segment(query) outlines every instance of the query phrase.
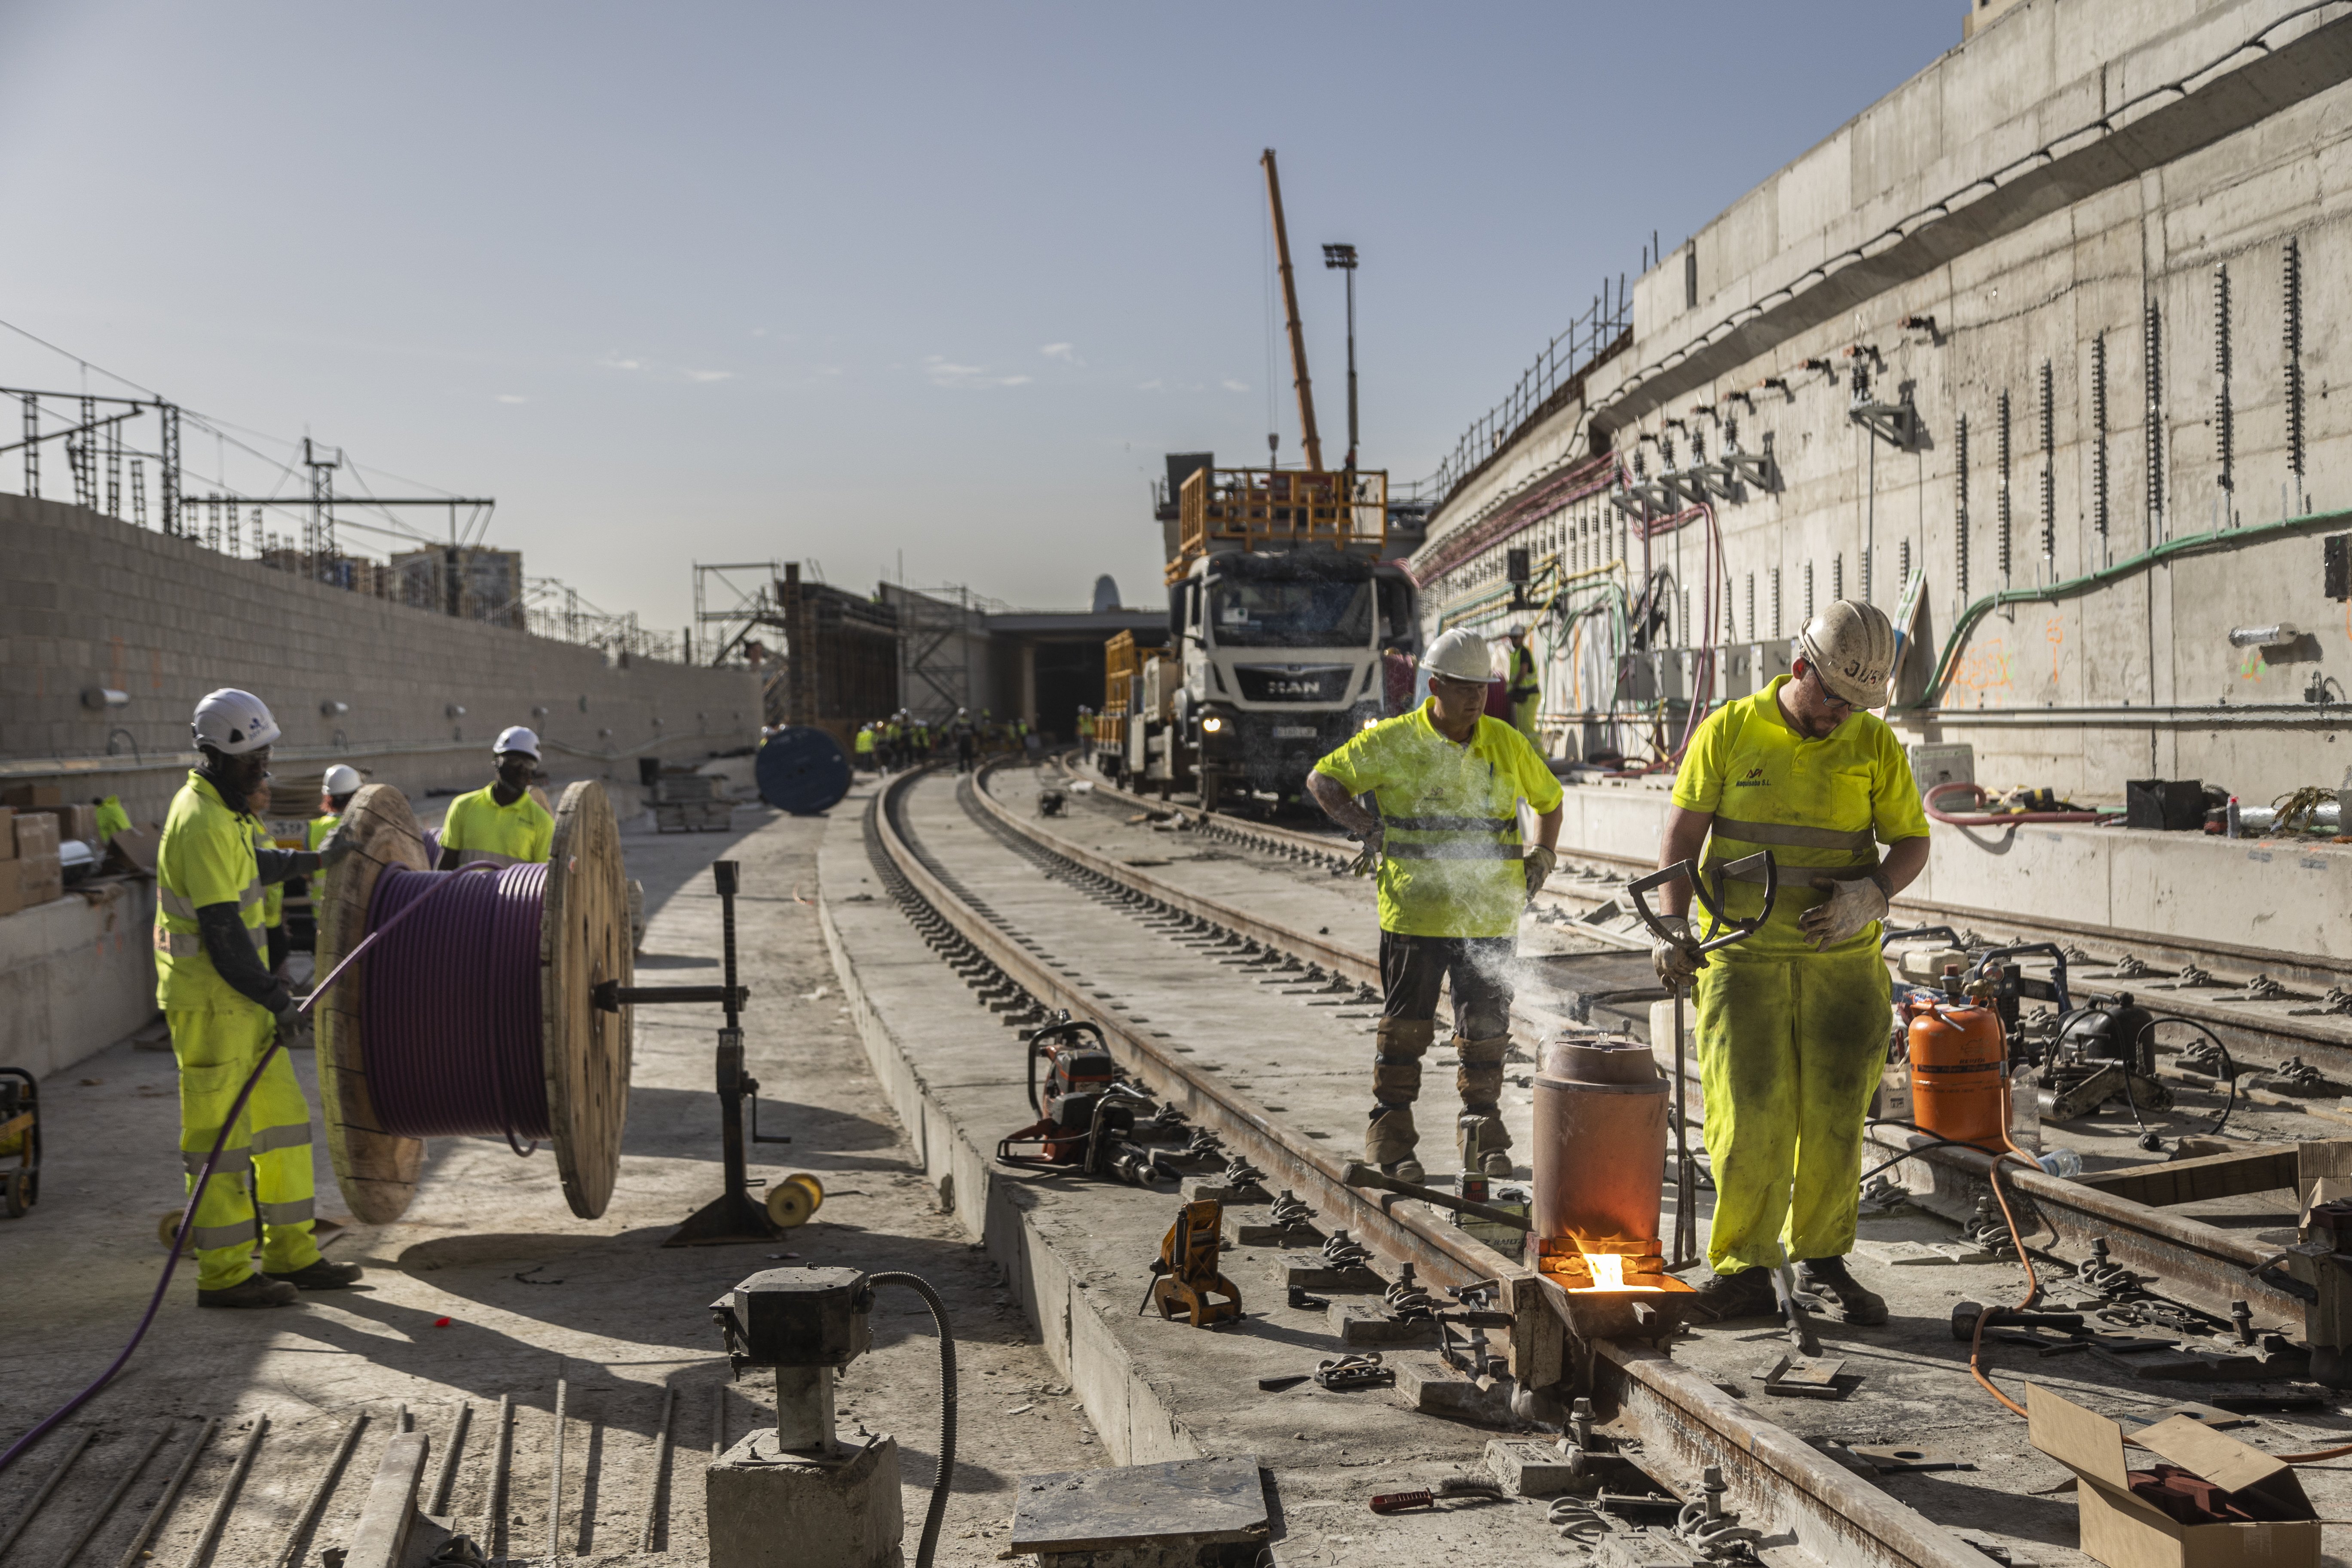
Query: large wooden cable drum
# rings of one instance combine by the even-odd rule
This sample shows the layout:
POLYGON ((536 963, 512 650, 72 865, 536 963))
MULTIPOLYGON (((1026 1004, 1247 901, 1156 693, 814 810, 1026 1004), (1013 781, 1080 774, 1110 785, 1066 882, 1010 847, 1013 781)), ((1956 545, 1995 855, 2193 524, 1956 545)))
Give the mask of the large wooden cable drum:
MULTIPOLYGON (((608 1205, 616 1175, 631 1065, 632 1015, 594 1006, 596 986, 608 982, 625 988, 634 978, 626 890, 616 822, 601 784, 585 780, 568 786, 558 807, 534 942, 498 959, 508 970, 491 977, 509 1000, 520 992, 537 1004, 536 1037, 508 1038, 509 1047, 534 1053, 545 1105, 519 1119, 510 1107, 481 1107, 464 1131, 543 1121, 570 1207, 580 1217, 598 1217, 608 1205)), ((452 893, 437 907, 413 907, 406 949, 380 945, 360 959, 317 1008, 321 1097, 332 1163, 353 1214, 368 1223, 387 1223, 405 1213, 422 1168, 425 1139, 401 1121, 421 1063, 399 1053, 415 1049, 383 1022, 385 1012, 449 976, 413 971, 414 937, 457 910, 452 893)), ((318 973, 327 974, 370 933, 372 910, 381 918, 389 875, 402 879, 395 898, 415 894, 406 878, 427 871, 424 837, 404 797, 388 784, 359 791, 343 816, 354 840, 353 854, 325 877, 319 909, 318 973)), ((504 873, 472 871, 468 896, 504 873)))

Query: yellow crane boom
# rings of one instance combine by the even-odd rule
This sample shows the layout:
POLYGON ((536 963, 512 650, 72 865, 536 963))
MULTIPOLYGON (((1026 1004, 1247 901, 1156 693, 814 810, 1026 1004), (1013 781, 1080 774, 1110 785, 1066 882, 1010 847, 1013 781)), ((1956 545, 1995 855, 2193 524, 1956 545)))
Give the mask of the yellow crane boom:
POLYGON ((1315 414, 1278 178, 1275 151, 1270 148, 1264 151, 1262 162, 1265 176, 1294 373, 1294 384, 1298 401, 1306 466, 1310 471, 1321 472, 1324 467, 1315 414))

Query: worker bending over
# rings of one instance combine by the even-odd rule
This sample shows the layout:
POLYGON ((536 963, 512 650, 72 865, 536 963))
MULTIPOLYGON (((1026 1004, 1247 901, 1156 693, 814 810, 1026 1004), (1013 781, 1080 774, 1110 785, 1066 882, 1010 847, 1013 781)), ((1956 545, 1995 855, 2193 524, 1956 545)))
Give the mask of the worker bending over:
POLYGON ((1316 803, 1379 858, 1380 960, 1384 995, 1373 1067, 1373 1104, 1365 1141, 1365 1160, 1408 1182, 1423 1181, 1412 1109, 1420 1089, 1422 1058, 1432 1044, 1440 985, 1451 980, 1462 1110, 1456 1128, 1462 1169, 1507 1177, 1513 1169, 1498 1100, 1508 1046, 1515 936, 1521 910, 1554 868, 1563 790, 1543 760, 1512 725, 1483 715, 1492 672, 1492 653, 1480 636, 1457 628, 1441 635, 1429 648, 1430 697, 1419 709, 1370 726, 1318 763, 1307 784, 1316 803), (1523 800, 1536 812, 1536 844, 1523 847, 1517 812, 1523 800))
MULTIPOLYGON (((1886 1059, 1891 1020, 1889 976, 1880 956, 1879 924, 1892 898, 1917 877, 1928 856, 1928 828, 1904 749, 1886 724, 1865 710, 1884 705, 1897 638, 1885 616, 1867 603, 1837 601, 1805 626, 1790 674, 1708 716, 1690 743, 1674 787, 1659 864, 1699 859, 1700 872, 1769 849, 1781 868, 1770 920, 1748 940, 1706 956, 1695 950, 1713 931, 1691 929, 1687 884, 1660 889, 1673 939, 1654 944, 1656 971, 1670 987, 1695 981, 1696 1047, 1704 1089, 1705 1137, 1716 1194, 1707 1257, 1717 1275, 1699 1293, 1717 1321, 1776 1310, 1770 1268, 1793 1258, 1800 1289, 1821 1295, 1847 1323, 1884 1323, 1885 1302, 1853 1278, 1844 1257, 1854 1244, 1864 1119, 1886 1059)), ((1727 881, 1726 915, 1749 918, 1762 904, 1757 884, 1727 881)))
POLYGON ((530 793, 540 757, 540 742, 532 730, 514 725, 502 731, 494 745, 495 780, 488 786, 456 797, 447 810, 440 831, 438 869, 452 870, 467 864, 486 862, 501 866, 546 862, 551 856, 553 816, 530 793))
POLYGON ((240 1093, 270 1047, 297 1034, 301 1020, 287 985, 265 968, 259 950, 265 889, 291 875, 311 875, 347 853, 341 837, 331 835, 316 853, 257 847, 250 802, 267 781, 270 749, 279 732, 267 708, 249 693, 222 689, 198 703, 192 726, 203 761, 172 801, 157 855, 158 913, 154 934, 158 990, 179 1070, 182 1158, 191 1186, 226 1124, 221 1152, 196 1204, 190 1237, 197 1257, 200 1307, 254 1308, 289 1305, 301 1290, 341 1289, 359 1279, 359 1267, 324 1261, 312 1237, 314 1187, 309 1108, 285 1053, 272 1053, 241 1113, 230 1120, 240 1093), (262 1275, 250 1265, 257 1217, 260 1228, 262 1275))

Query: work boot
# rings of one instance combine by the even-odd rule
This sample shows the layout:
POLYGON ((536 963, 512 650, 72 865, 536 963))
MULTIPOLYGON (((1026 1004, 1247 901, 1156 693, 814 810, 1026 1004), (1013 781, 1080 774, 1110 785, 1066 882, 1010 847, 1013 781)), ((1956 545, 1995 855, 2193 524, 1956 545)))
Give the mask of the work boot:
POLYGON ((302 1269, 286 1273, 268 1273, 266 1277, 271 1280, 292 1286, 302 1292, 344 1289, 359 1283, 362 1273, 362 1267, 355 1263, 337 1263, 329 1261, 322 1257, 302 1269))
POLYGON ((1457 1121, 1457 1142, 1463 1170, 1506 1180, 1513 1175, 1514 1170, 1508 1152, 1509 1134, 1498 1114, 1466 1110, 1457 1121))
POLYGON ((235 1285, 216 1289, 198 1289, 198 1305, 203 1308, 272 1308, 294 1304, 299 1300, 299 1291, 294 1285, 256 1274, 249 1276, 235 1285))
POLYGON ((1887 1323, 1889 1313, 1885 1299, 1854 1280, 1843 1256, 1798 1261, 1795 1271, 1798 1290, 1813 1294, 1833 1308, 1839 1320, 1850 1325, 1871 1326, 1887 1323))
POLYGON ((1706 1321, 1724 1322, 1761 1316, 1778 1316, 1779 1306, 1770 1269, 1755 1266, 1731 1274, 1715 1274, 1696 1291, 1696 1307, 1706 1321))
POLYGON ((1425 1171, 1412 1155, 1418 1138, 1410 1105, 1383 1106, 1367 1123, 1364 1161, 1394 1178, 1419 1185, 1425 1182, 1425 1171))

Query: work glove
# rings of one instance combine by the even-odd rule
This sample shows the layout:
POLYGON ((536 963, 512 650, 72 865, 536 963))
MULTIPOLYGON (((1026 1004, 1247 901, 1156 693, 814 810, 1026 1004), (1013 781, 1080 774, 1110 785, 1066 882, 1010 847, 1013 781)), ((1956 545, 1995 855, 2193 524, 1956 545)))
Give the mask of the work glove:
POLYGON ((326 840, 321 843, 317 852, 322 866, 331 868, 336 866, 350 854, 354 847, 353 839, 347 823, 339 821, 326 840))
POLYGON ((1357 837, 1362 847, 1346 868, 1349 875, 1360 877, 1375 873, 1380 866, 1384 846, 1384 827, 1378 826, 1357 837))
POLYGON ((1667 939, 1654 942, 1652 952, 1654 966, 1662 984, 1676 991, 1691 983, 1697 972, 1706 966, 1708 960, 1700 949, 1687 916, 1668 916, 1660 921, 1670 935, 1667 939))
POLYGON ((1818 952, 1852 939, 1885 916, 1888 908, 1888 897, 1874 877, 1839 881, 1825 877, 1812 879, 1811 886, 1829 894, 1825 900, 1799 917, 1801 931, 1818 952))
POLYGON ((274 1009, 277 1030, 276 1037, 278 1044, 289 1049, 295 1048, 296 1042, 302 1038, 310 1027, 309 1018, 289 995, 281 1005, 274 1009))
POLYGON ((1558 863, 1559 857, 1554 849, 1541 845, 1528 847, 1523 860, 1528 896, 1531 899, 1541 889, 1558 863))

